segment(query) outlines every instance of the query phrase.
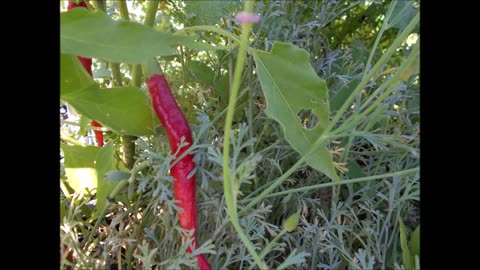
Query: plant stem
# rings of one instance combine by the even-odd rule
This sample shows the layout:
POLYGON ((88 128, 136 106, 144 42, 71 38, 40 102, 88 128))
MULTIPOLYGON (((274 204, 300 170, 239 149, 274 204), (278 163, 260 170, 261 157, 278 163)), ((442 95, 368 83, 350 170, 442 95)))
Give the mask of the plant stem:
POLYGON ((95 9, 100 10, 104 12, 105 12, 105 4, 104 0, 93 0, 93 4, 95 8, 95 9))
POLYGON ((240 43, 240 39, 238 36, 231 33, 227 31, 217 27, 209 25, 198 25, 196 26, 186 27, 182 29, 177 31, 177 33, 180 33, 194 31, 208 31, 217 33, 225 36, 233 40, 237 43, 240 43))
MULTIPOLYGON (((135 162, 135 140, 138 138, 135 136, 125 135, 121 135, 121 139, 123 143, 123 158, 128 169, 131 169, 133 165, 135 162)), ((113 86, 122 86, 122 81, 120 69, 120 65, 117 63, 110 63, 110 67, 112 72, 113 82, 113 86)))
POLYGON ((260 255, 261 258, 263 259, 266 255, 272 249, 274 245, 287 231, 286 229, 283 229, 273 240, 269 242, 269 243, 262 251, 260 255))
POLYGON ((63 141, 71 143, 76 145, 85 146, 84 144, 77 140, 69 136, 62 132, 61 133, 61 141, 63 141))
POLYGON ((394 75, 386 82, 381 85, 372 95, 361 107, 360 109, 366 109, 357 116, 348 118, 341 126, 330 134, 338 134, 342 132, 351 128, 356 125, 359 119, 363 119, 372 111, 379 106, 382 101, 387 98, 390 93, 401 83, 401 79, 399 78, 404 71, 418 58, 418 54, 420 49, 419 43, 417 43, 410 54, 406 61, 404 61, 401 65, 396 71, 394 75), (382 91, 385 87, 389 87, 381 96, 376 99, 374 103, 367 107, 365 104, 371 102, 376 95, 382 91))
POLYGON ((128 169, 132 169, 133 166, 135 162, 135 152, 136 150, 135 141, 137 138, 136 136, 124 135, 121 136, 121 140, 123 143, 123 156, 126 166, 128 169))
POLYGON ((256 197, 239 212, 239 216, 246 213, 244 212, 251 208, 257 203, 265 198, 271 192, 280 185, 301 166, 302 166, 309 156, 320 148, 330 137, 323 135, 317 139, 308 152, 304 155, 289 169, 281 176, 271 183, 267 189, 266 189, 256 197))
POLYGON ((325 130, 323 134, 328 134, 344 114, 349 107, 353 100, 362 90, 367 84, 370 80, 383 66, 397 50, 398 47, 410 33, 419 22, 419 14, 417 14, 410 22, 403 32, 399 34, 392 44, 388 49, 382 56, 374 66, 362 80, 337 112, 334 117, 325 130))
MULTIPOLYGON (((229 163, 230 155, 230 141, 231 131, 236 100, 240 86, 240 81, 242 73, 244 60, 246 56, 246 52, 248 45, 248 37, 252 24, 242 24, 242 31, 239 50, 234 72, 234 78, 230 94, 229 102, 225 124, 224 144, 223 153, 223 165, 224 187, 225 200, 229 216, 233 226, 244 244, 260 269, 267 269, 266 263, 260 258, 252 244, 241 228, 238 218, 237 207, 237 191, 238 186, 234 188, 234 177, 232 177, 229 163)), ((245 12, 251 13, 253 11, 254 1, 245 1, 245 12)))
POLYGON ((365 67, 363 78, 365 77, 367 73, 372 60, 377 47, 382 35, 387 28, 389 24, 388 22, 390 18, 394 8, 397 3, 396 1, 392 1, 387 12, 380 30, 374 42, 372 49, 370 50, 370 54, 366 64, 365 67))
POLYGON ((363 182, 382 179, 389 177, 407 175, 416 173, 421 169, 417 168, 410 169, 397 172, 371 176, 348 180, 344 180, 340 182, 331 182, 320 184, 309 186, 293 189, 291 189, 266 195, 265 198, 268 198, 278 196, 285 195, 298 192, 311 191, 311 190, 323 188, 333 186, 337 186, 346 184, 350 184, 363 182))
POLYGON ((112 202, 116 196, 121 190, 124 187, 128 184, 127 178, 118 182, 118 183, 107 198, 106 202, 99 216, 98 217, 96 222, 91 232, 85 240, 81 243, 81 247, 85 247, 89 244, 93 237, 93 235, 100 225, 101 222, 112 202))
MULTIPOLYGON (((150 0, 152 1, 148 1, 148 5, 146 15, 144 22, 144 26, 145 25, 152 27, 153 27, 155 20, 157 9, 158 11, 159 0, 150 0)), ((142 69, 141 64, 137 64, 133 66, 132 71, 132 79, 131 84, 134 86, 140 87, 142 83, 142 69)))
POLYGON ((120 17, 125 20, 130 20, 129 18, 129 14, 128 9, 126 3, 126 1, 120 1, 122 0, 118 1, 117 0, 117 4, 120 12, 120 17))
POLYGON ((152 27, 154 26, 155 19, 159 4, 160 1, 158 0, 149 0, 145 18, 144 22, 144 26, 145 25, 152 27))

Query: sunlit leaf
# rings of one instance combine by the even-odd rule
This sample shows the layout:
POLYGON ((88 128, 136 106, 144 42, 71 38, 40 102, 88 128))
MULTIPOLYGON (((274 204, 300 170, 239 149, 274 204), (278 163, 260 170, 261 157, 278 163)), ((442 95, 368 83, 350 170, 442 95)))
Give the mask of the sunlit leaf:
POLYGON ((61 148, 64 154, 65 164, 64 162, 68 185, 77 192, 82 193, 89 193, 97 187, 97 175, 95 165, 96 156, 100 148, 93 146, 81 146, 75 145, 73 146, 62 144, 61 148))

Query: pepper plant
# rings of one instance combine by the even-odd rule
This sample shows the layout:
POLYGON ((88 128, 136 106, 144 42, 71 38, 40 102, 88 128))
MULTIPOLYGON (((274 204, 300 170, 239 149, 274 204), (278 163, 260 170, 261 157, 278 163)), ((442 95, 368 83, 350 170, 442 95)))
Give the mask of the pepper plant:
MULTIPOLYGON (((399 109, 417 110, 418 105, 411 96, 418 82, 419 50, 419 14, 417 1, 394 1, 390 3, 309 1, 294 5, 284 1, 78 1, 62 2, 63 7, 79 5, 87 8, 63 8, 60 14, 60 97, 79 117, 78 121, 62 120, 61 149, 63 155, 61 177, 61 267, 66 269, 87 268, 147 269, 210 268, 310 269, 337 268, 381 268, 414 264, 419 250, 402 257, 408 230, 403 221, 419 201, 419 119, 399 109), (359 31, 358 36, 374 33, 368 49, 355 40, 350 51, 330 29, 348 27, 347 16, 374 16, 375 31, 359 31), (91 130, 97 132, 97 143, 92 145, 84 135, 91 130), (91 75, 81 59, 94 59, 91 75), (290 25, 283 17, 299 21, 290 25), (105 144, 98 142, 99 131, 105 144)), ((411 232, 416 228, 416 215, 409 224, 411 232)), ((348 32, 341 32, 342 39, 351 40, 348 32)))

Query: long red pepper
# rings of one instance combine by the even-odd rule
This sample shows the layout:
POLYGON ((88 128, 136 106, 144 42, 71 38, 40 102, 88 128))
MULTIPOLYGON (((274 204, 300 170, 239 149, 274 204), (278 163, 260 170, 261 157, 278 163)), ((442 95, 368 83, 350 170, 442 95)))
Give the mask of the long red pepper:
MULTIPOLYGON (((176 153, 182 137, 184 137, 184 141, 187 145, 181 148, 176 156, 178 158, 187 148, 193 144, 190 127, 181 110, 175 100, 165 77, 162 75, 155 74, 146 81, 149 91, 154 109, 163 126, 167 132, 172 153, 176 153)), ((181 227, 187 230, 194 230, 193 239, 193 245, 195 249, 199 248, 196 240, 197 224, 196 185, 195 176, 187 177, 195 167, 192 154, 188 154, 180 160, 171 168, 170 172, 174 179, 174 198, 179 201, 176 205, 184 210, 178 213, 181 227)), ((210 270, 211 268, 208 262, 202 254, 196 256, 198 260, 198 268, 203 269, 210 270)), ((188 252, 193 251, 188 247, 188 252)))
MULTIPOLYGON (((92 78, 94 76, 93 75, 91 67, 92 63, 92 59, 80 56, 77 56, 77 57, 85 69, 89 74, 92 78)), ((93 130, 94 133, 97 141, 97 145, 102 148, 104 144, 103 132, 98 130, 93 130)), ((87 8, 87 3, 82 1, 77 4, 78 3, 73 2, 69 2, 67 9, 70 10, 74 8, 79 7, 87 8)), ((91 125, 95 127, 102 127, 102 125, 94 120, 91 120, 91 125)))

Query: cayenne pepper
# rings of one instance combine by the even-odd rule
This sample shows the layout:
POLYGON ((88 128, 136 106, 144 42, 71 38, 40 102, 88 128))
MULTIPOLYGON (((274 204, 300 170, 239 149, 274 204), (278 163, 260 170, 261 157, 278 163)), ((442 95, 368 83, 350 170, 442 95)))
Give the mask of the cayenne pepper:
MULTIPOLYGON (((167 132, 168 138, 172 154, 177 153, 176 158, 186 151, 187 148, 193 144, 190 128, 186 119, 181 110, 176 102, 165 77, 162 75, 155 74, 146 81, 149 91, 154 109, 163 126, 167 132), (184 141, 188 145, 177 151, 182 137, 184 137, 184 141)), ((195 176, 187 176, 195 169, 195 164, 193 160, 193 154, 189 153, 169 170, 174 179, 174 198, 179 201, 176 205, 184 210, 178 213, 180 224, 183 229, 190 230, 194 230, 193 237, 193 243, 194 249, 198 249, 198 244, 196 240, 197 224, 196 187, 195 176)), ((198 267, 203 270, 204 269, 210 270, 211 268, 203 254, 196 255, 198 262, 198 267)), ((192 251, 189 246, 188 253, 192 251)))
MULTIPOLYGON (((92 78, 94 76, 93 75, 91 67, 92 63, 92 59, 80 56, 77 56, 77 57, 85 69, 89 74, 92 78)), ((99 130, 93 130, 94 133, 97 141, 97 145, 102 148, 104 144, 103 132, 99 130)), ((73 1, 68 3, 67 9, 70 10, 74 8, 79 7, 87 8, 87 6, 86 2, 82 1, 82 2, 77 3, 73 1)), ((102 125, 93 119, 91 122, 91 126, 98 127, 102 127, 102 125)))

